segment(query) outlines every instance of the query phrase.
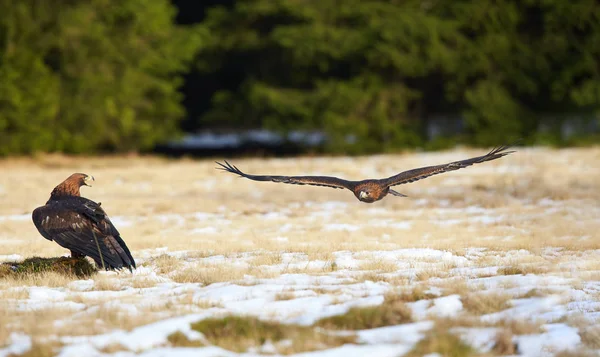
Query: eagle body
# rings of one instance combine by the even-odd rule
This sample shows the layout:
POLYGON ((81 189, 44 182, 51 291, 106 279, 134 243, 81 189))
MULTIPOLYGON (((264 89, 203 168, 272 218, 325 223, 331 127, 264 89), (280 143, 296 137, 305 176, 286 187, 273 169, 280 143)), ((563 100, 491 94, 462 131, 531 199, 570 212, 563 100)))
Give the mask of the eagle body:
POLYGON ((267 181, 298 185, 309 185, 345 189, 352 191, 357 199, 365 203, 372 203, 380 200, 389 194, 400 197, 405 197, 407 196, 390 188, 393 186, 410 183, 435 175, 464 168, 476 164, 497 159, 514 152, 515 151, 507 151, 511 146, 501 146, 495 148, 485 155, 463 160, 440 165, 423 167, 405 171, 390 177, 381 179, 369 179, 358 181, 352 181, 330 176, 287 176, 265 175, 253 175, 244 173, 235 166, 226 161, 224 163, 217 162, 220 169, 254 181, 267 181))
POLYGON ((389 187, 381 185, 377 180, 364 180, 356 183, 356 184, 352 190, 357 199, 363 202, 368 203, 372 203, 380 200, 386 196, 389 193, 390 189, 389 187))
POLYGON ((32 213, 32 220, 41 235, 45 238, 56 243, 70 251, 73 257, 80 257, 87 256, 93 259, 97 266, 110 270, 126 268, 132 271, 136 266, 130 251, 106 213, 100 206, 100 204, 79 195, 79 183, 73 175, 53 190, 50 198, 45 205, 34 209, 32 213))

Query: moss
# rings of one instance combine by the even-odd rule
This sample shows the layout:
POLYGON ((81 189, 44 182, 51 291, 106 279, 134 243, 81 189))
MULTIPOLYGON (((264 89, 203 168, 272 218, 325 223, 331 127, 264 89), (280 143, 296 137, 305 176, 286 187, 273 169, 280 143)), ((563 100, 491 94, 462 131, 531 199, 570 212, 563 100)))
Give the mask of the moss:
POLYGON ((27 259, 22 262, 9 262, 0 264, 0 278, 11 276, 38 274, 49 272, 57 273, 62 275, 73 276, 80 278, 87 278, 97 272, 97 268, 84 258, 59 257, 51 258, 32 257, 27 259))
POLYGON ((405 296, 395 296, 391 295, 386 297, 383 303, 378 306, 360 307, 352 308, 344 314, 328 317, 317 321, 316 325, 326 328, 333 329, 356 330, 367 329, 386 326, 396 325, 412 321, 411 315, 411 311, 402 300, 405 296))
POLYGON ((405 357, 418 357, 435 353, 445 357, 467 357, 477 355, 477 352, 471 347, 460 340, 460 338, 450 333, 445 328, 434 327, 425 338, 418 342, 415 346, 405 357))
POLYGON ((200 341, 192 340, 191 340, 183 333, 179 331, 176 332, 171 334, 166 338, 173 347, 201 347, 205 345, 200 341))
POLYGON ((228 316, 220 319, 214 318, 206 319, 191 325, 192 329, 202 333, 210 343, 237 352, 244 352, 253 347, 259 347, 268 341, 275 344, 278 353, 286 354, 307 351, 311 351, 333 347, 348 343, 355 342, 355 336, 336 336, 319 331, 313 327, 264 321, 258 319, 254 317, 228 316), (285 339, 286 343, 277 344, 285 339))

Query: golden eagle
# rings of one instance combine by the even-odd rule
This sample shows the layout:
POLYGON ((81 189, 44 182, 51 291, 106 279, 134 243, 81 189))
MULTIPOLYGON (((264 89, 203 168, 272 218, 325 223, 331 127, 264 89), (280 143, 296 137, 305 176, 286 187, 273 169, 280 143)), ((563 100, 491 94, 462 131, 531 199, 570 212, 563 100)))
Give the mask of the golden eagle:
POLYGON ((266 181, 279 182, 289 184, 323 186, 351 190, 359 201, 370 203, 380 200, 389 193, 395 196, 405 197, 407 196, 391 189, 389 187, 413 182, 434 175, 467 167, 475 164, 493 160, 500 158, 514 152, 515 151, 506 151, 511 146, 500 146, 492 150, 487 154, 482 156, 440 165, 424 167, 405 171, 393 176, 382 179, 368 179, 360 181, 351 181, 329 176, 284 176, 262 175, 252 175, 244 173, 235 166, 225 161, 225 165, 217 161, 216 163, 221 166, 217 168, 256 181, 266 181))
POLYGON ((93 259, 98 267, 108 270, 119 270, 125 267, 130 271, 137 266, 127 246, 103 209, 100 204, 80 196, 80 186, 90 186, 89 182, 94 180, 93 176, 80 173, 74 173, 53 189, 49 199, 44 206, 36 208, 32 214, 33 222, 42 236, 49 240, 54 241, 63 247, 70 250, 72 257, 82 257, 87 256, 93 259))

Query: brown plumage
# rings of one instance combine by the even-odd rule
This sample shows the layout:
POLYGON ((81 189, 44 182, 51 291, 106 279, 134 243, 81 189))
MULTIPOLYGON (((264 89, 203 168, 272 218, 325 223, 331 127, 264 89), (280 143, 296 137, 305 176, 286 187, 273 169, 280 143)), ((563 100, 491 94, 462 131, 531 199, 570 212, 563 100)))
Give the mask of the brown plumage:
POLYGON ((334 188, 347 189, 351 190, 358 199, 363 202, 370 203, 380 200, 388 194, 401 197, 407 196, 391 189, 389 187, 413 182, 434 175, 467 167, 475 164, 493 160, 500 158, 514 152, 515 151, 506 151, 511 146, 501 146, 491 150, 488 154, 468 159, 440 165, 424 167, 405 171, 393 176, 382 179, 368 179, 360 181, 351 181, 329 176, 284 176, 262 175, 252 175, 244 173, 235 166, 225 161, 225 164, 217 162, 219 169, 236 174, 242 177, 257 181, 268 181, 285 183, 289 184, 322 186, 334 188))
POLYGON ((101 204, 80 196, 80 186, 90 186, 89 182, 95 179, 91 176, 80 173, 74 173, 52 190, 50 198, 45 205, 35 209, 32 214, 32 221, 42 236, 49 240, 54 241, 64 248, 69 249, 72 257, 80 257, 87 256, 93 259, 98 267, 103 267, 107 270, 127 268, 131 271, 136 267, 135 262, 127 246, 105 212, 100 206, 101 204))

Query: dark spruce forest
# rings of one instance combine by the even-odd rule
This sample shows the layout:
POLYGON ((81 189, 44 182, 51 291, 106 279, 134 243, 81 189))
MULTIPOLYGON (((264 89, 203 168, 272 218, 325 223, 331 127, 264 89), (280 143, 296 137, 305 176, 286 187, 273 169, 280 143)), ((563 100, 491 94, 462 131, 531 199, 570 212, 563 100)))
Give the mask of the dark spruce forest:
POLYGON ((438 149, 460 144, 490 146, 522 139, 525 144, 565 146, 595 144, 600 137, 600 1, 524 0, 520 1, 472 0, 235 0, 59 0, 48 2, 33 0, 0 0, 0 155, 28 155, 40 152, 87 154, 134 152, 168 152, 171 144, 192 134, 211 133, 213 140, 240 143, 240 135, 251 132, 256 138, 277 136, 284 139, 272 148, 276 152, 346 154, 369 154, 413 148, 438 149))

